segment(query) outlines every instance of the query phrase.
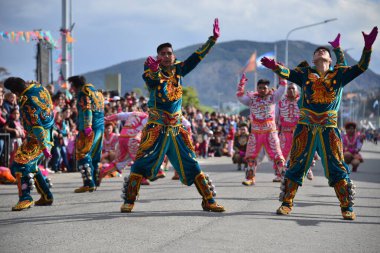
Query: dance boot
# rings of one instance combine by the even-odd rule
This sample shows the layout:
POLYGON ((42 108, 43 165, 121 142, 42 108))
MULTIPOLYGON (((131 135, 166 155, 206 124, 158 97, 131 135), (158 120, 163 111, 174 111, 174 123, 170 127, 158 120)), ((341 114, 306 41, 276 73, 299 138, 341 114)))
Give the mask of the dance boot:
POLYGON ((121 212, 123 213, 127 213, 131 212, 134 206, 134 203, 138 195, 141 183, 143 176, 139 174, 133 173, 129 174, 131 175, 125 177, 123 186, 122 191, 123 192, 121 196, 124 201, 123 205, 121 207, 121 212))
POLYGON ((196 176, 194 180, 195 185, 198 191, 202 197, 202 203, 201 205, 204 211, 219 212, 224 212, 225 208, 221 205, 217 204, 217 203, 214 198, 216 195, 215 186, 213 185, 211 180, 209 180, 209 176, 204 174, 202 171, 201 173, 196 176))
POLYGON ((19 211, 27 209, 31 207, 34 203, 34 202, 30 194, 31 190, 33 190, 34 186, 34 175, 33 173, 29 173, 25 175, 22 175, 22 173, 16 173, 16 178, 18 190, 19 199, 18 203, 14 206, 12 207, 12 211, 19 211))
POLYGON ((49 184, 48 183, 46 179, 42 174, 41 171, 38 171, 35 175, 35 183, 37 191, 40 195, 41 196, 39 200, 34 203, 34 205, 39 206, 47 206, 52 205, 53 201, 53 196, 50 190, 49 184))
POLYGON ((353 210, 354 202, 353 202, 355 194, 356 194, 355 190, 355 186, 351 180, 349 179, 342 179, 334 185, 334 189, 338 198, 340 202, 341 212, 344 220, 354 220, 356 219, 356 215, 353 210))
POLYGON ((297 183, 287 178, 286 178, 282 180, 280 190, 281 188, 281 192, 279 198, 279 199, 282 203, 280 207, 277 209, 276 213, 280 215, 287 215, 291 213, 293 206, 293 200, 296 194, 297 190, 299 186, 297 183))
POLYGON ((12 207, 12 211, 19 211, 30 208, 33 205, 34 201, 30 200, 22 200, 24 201, 19 201, 16 205, 12 207))
POLYGON ((76 189, 73 191, 76 193, 92 192, 96 190, 96 188, 92 178, 91 172, 91 168, 89 164, 87 163, 83 165, 79 165, 79 167, 78 168, 82 175, 83 182, 83 186, 76 189))
POLYGON ((253 167, 254 166, 249 166, 249 167, 246 171, 246 180, 243 181, 242 184, 247 186, 251 186, 255 184, 255 173, 253 167))

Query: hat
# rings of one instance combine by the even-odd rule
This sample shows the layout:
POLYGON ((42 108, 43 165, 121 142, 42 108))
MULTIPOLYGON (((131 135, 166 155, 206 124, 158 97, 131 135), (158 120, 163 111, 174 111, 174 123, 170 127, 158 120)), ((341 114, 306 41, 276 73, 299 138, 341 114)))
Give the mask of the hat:
POLYGON ((355 130, 357 125, 355 124, 357 123, 351 122, 347 122, 344 127, 346 128, 344 129, 347 129, 351 127, 353 127, 355 130))
POLYGON ((120 100, 120 97, 119 96, 115 96, 111 99, 114 101, 116 101, 120 100))

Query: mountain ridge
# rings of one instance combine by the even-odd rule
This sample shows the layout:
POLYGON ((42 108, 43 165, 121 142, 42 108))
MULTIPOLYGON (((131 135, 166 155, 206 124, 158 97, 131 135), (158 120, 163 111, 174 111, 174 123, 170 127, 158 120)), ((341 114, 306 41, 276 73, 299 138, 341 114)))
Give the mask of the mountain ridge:
MULTIPOLYGON (((201 103, 210 106, 218 104, 221 95, 224 102, 236 102, 236 87, 240 77, 239 72, 245 65, 252 53, 256 50, 258 56, 262 55, 268 52, 273 52, 276 44, 277 50, 277 60, 281 62, 285 62, 284 58, 285 44, 285 40, 274 42, 260 42, 244 40, 233 40, 235 41, 222 42, 215 45, 201 63, 190 73, 184 79, 184 86, 192 86, 197 90, 201 103)), ((122 84, 121 95, 136 88, 144 89, 144 82, 142 78, 143 68, 145 57, 133 60, 125 61, 111 66, 83 74, 89 82, 93 83, 97 88, 104 89, 105 85, 105 75, 121 73, 122 84)), ((305 41, 289 41, 288 60, 288 67, 293 68, 305 59, 311 64, 314 50, 319 46, 305 41)), ((360 90, 369 91, 379 88, 380 76, 369 69, 366 72, 351 82, 347 87, 352 91, 356 91, 360 90)), ((174 52, 177 58, 182 61, 191 55, 191 54, 203 44, 195 44, 176 50, 174 47, 174 52)), ((268 79, 273 83, 274 75, 272 71, 264 68, 257 68, 257 79, 263 78, 268 79)), ((252 73, 248 73, 248 83, 247 90, 254 90, 254 77, 252 73)), ((346 60, 349 66, 358 63, 349 54, 345 53, 346 60)), ((333 62, 335 63, 335 57, 333 54, 333 62)))

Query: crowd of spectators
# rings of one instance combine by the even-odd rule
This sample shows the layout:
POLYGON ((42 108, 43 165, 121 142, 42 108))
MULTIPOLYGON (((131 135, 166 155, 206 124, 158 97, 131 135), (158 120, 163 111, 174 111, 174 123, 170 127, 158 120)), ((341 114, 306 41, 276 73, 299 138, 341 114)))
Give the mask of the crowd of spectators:
MULTIPOLYGON (((194 147, 198 158, 218 157, 225 156, 232 157, 234 152, 234 138, 238 133, 239 126, 245 126, 249 129, 249 119, 240 115, 227 115, 222 113, 212 112, 207 112, 203 113, 198 109, 193 106, 189 106, 183 109, 183 115, 190 123, 194 147)), ((55 120, 55 125, 53 134, 54 146, 52 149, 53 158, 46 164, 51 171, 56 172, 71 172, 76 171, 75 160, 75 139, 77 132, 77 126, 76 122, 78 113, 77 110, 75 97, 67 91, 54 92, 54 86, 48 84, 47 88, 51 95, 54 106, 55 120)), ((20 115, 16 96, 9 92, 5 92, 3 87, 0 86, 0 132, 10 134, 10 147, 9 154, 3 151, 7 148, 6 138, 0 138, 0 166, 10 165, 15 152, 25 136, 25 133, 20 122, 20 115), (4 164, 7 159, 3 157, 8 155, 9 156, 8 163, 4 164)), ((147 107, 147 98, 143 96, 139 96, 133 91, 125 93, 122 97, 113 92, 105 91, 103 93, 105 100, 105 116, 121 112, 136 111, 143 111, 143 107, 147 107)), ((110 136, 117 137, 122 126, 123 122, 119 121, 114 125, 105 127, 112 129, 105 133, 104 143, 108 144, 104 146, 103 162, 111 162, 109 152, 117 153, 117 142, 112 142, 112 145, 108 145, 110 136)), ((375 131, 366 131, 367 139, 376 142, 378 133, 375 131)))
MULTIPOLYGON (((226 115, 221 113, 211 112, 202 113, 199 109, 190 106, 183 109, 183 113, 190 123, 193 141, 197 156, 203 158, 211 157, 232 156, 233 152, 233 140, 238 125, 242 123, 248 124, 248 120, 245 117, 236 115, 226 115)), ((51 95, 54 107, 55 123, 53 134, 54 147, 52 149, 53 158, 46 164, 52 172, 69 172, 76 171, 75 164, 75 139, 77 132, 77 126, 76 122, 78 113, 75 99, 69 91, 57 91, 56 93, 53 85, 45 86, 51 95)), ((14 154, 20 144, 25 136, 25 132, 20 123, 20 114, 16 95, 9 92, 5 92, 3 87, 0 86, 0 130, 1 132, 10 134, 10 154, 3 152, 6 147, 6 138, 0 138, 0 153, 3 159, 0 160, 1 166, 9 166, 12 162, 14 154), (3 157, 9 155, 8 160, 3 157), (8 161, 6 165, 4 161, 8 161)), ((122 97, 114 92, 104 91, 103 93, 105 100, 105 116, 121 112, 136 111, 142 111, 147 105, 147 98, 143 96, 139 96, 133 91, 127 92, 122 97)), ((112 126, 112 132, 117 136, 122 126, 123 122, 118 121, 117 124, 112 126)), ((104 144, 105 148, 104 152, 109 152, 110 146, 104 144)), ((109 162, 109 158, 104 154, 105 162, 109 162)), ((106 143, 109 135, 105 136, 106 143)), ((115 145, 111 149, 117 149, 115 145)))

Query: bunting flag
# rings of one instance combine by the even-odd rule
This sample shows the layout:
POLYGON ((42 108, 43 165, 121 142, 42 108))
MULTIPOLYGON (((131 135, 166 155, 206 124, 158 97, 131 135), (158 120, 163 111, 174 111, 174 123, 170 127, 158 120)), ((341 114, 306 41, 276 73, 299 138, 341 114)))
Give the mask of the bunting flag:
MULTIPOLYGON (((19 42, 20 40, 24 41, 28 43, 31 41, 42 41, 49 44, 55 48, 57 48, 57 42, 53 37, 49 31, 39 30, 41 31, 0 31, 0 36, 1 40, 8 40, 13 43, 14 42, 19 42)), ((66 36, 66 42, 70 44, 71 43, 75 42, 75 40, 71 35, 70 31, 61 31, 62 34, 66 36)))
POLYGON ((257 55, 256 50, 250 57, 248 61, 247 60, 245 67, 239 72, 244 73, 251 72, 256 70, 256 57, 257 55))

